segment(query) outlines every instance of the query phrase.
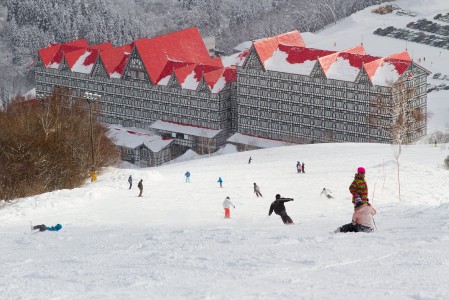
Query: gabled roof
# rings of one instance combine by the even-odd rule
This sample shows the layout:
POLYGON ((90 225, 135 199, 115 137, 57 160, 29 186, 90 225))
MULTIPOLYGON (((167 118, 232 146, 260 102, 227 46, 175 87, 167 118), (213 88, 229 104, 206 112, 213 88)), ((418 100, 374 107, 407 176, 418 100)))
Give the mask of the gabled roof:
POLYGON ((266 63, 264 62, 273 55, 273 53, 280 45, 289 46, 305 47, 305 44, 303 40, 299 31, 296 30, 291 32, 286 33, 276 36, 268 38, 255 41, 253 43, 254 46, 262 63, 266 63))
POLYGON ((407 52, 403 52, 383 58, 366 54, 364 47, 360 45, 352 48, 341 51, 334 51, 306 48, 298 31, 294 31, 285 34, 265 39, 261 39, 253 42, 253 46, 264 66, 265 70, 304 75, 310 75, 317 62, 319 63, 318 67, 321 68, 328 79, 332 79, 355 82, 362 68, 364 68, 373 85, 389 86, 398 80, 401 75, 408 69, 412 62, 411 58, 407 52))
POLYGON ((119 47, 113 48, 100 52, 101 61, 102 60, 107 72, 111 78, 121 78, 125 69, 127 63, 134 44, 130 44, 119 47))
POLYGON ((112 139, 115 145, 134 149, 142 145, 144 145, 153 152, 159 152, 173 142, 173 139, 165 139, 146 130, 138 128, 125 128, 120 125, 116 125, 106 124, 109 129, 106 133, 108 137, 112 139))
POLYGON ((161 36, 152 38, 143 38, 135 41, 136 48, 139 53, 145 67, 153 84, 157 84, 162 79, 171 74, 172 70, 193 63, 199 64, 210 60, 209 52, 205 46, 198 29, 195 27, 187 29, 161 36))
POLYGON ((58 68, 62 60, 64 53, 68 53, 75 50, 79 50, 83 48, 87 48, 88 44, 85 38, 73 41, 62 44, 53 44, 48 47, 39 50, 38 52, 41 58, 43 63, 46 68, 58 68))

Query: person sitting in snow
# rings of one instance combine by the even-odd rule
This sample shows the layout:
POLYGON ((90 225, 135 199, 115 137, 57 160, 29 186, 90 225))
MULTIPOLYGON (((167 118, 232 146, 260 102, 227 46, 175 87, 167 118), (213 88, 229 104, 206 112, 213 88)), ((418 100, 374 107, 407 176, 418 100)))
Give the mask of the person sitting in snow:
POLYGON ((329 199, 333 199, 334 198, 331 194, 333 193, 331 191, 325 188, 324 187, 320 195, 320 196, 324 196, 323 195, 329 199))
POLYGON ((365 178, 365 168, 361 167, 359 167, 356 174, 355 175, 354 179, 349 188, 350 193, 352 194, 352 202, 355 206, 355 199, 359 197, 361 198, 364 203, 368 203, 369 199, 368 198, 368 187, 365 178))
POLYGON ((223 203, 223 207, 225 212, 225 214, 224 218, 228 218, 229 220, 230 216, 230 206, 234 206, 232 207, 235 208, 235 205, 231 202, 229 197, 226 197, 223 203))
POLYGON ((59 231, 62 227, 61 223, 54 226, 48 227, 46 225, 42 224, 41 225, 37 225, 33 226, 32 230, 39 230, 40 232, 47 231, 59 231))
POLYGON ((276 198, 274 202, 272 202, 272 203, 269 210, 269 216, 271 215, 274 210, 275 214, 280 215, 282 220, 284 224, 293 224, 293 222, 291 218, 287 215, 286 209, 284 203, 290 201, 294 201, 294 199, 292 198, 283 198, 278 194, 274 197, 276 198))
POLYGON ((344 232, 344 233, 349 232, 371 232, 374 230, 375 226, 374 222, 373 217, 376 213, 376 210, 372 207, 370 203, 364 202, 359 196, 355 200, 355 204, 354 211, 351 223, 342 226, 338 228, 334 231, 335 233, 344 232))

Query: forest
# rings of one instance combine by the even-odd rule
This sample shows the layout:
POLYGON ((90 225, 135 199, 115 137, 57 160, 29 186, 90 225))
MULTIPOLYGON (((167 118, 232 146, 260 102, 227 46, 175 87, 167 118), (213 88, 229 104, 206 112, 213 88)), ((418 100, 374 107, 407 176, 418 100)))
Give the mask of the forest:
POLYGON ((110 41, 116 46, 125 44, 142 37, 151 37, 197 25, 203 37, 215 36, 218 49, 227 54, 231 53, 233 47, 242 42, 275 35, 297 29, 303 32, 315 32, 357 11, 374 4, 375 0, 234 0, 58 0, 3 0, 0 6, 0 103, 5 103, 12 97, 34 87, 33 65, 37 56, 37 50, 53 43, 60 43, 84 37, 92 44, 110 41))

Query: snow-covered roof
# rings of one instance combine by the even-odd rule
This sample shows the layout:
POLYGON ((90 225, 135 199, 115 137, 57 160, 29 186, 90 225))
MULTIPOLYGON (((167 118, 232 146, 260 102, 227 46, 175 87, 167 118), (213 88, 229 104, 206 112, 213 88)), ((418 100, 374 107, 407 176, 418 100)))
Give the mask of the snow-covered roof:
MULTIPOLYGON (((402 74, 408 69, 412 62, 407 52, 398 53, 384 58, 375 56, 367 55, 363 46, 358 46, 341 51, 333 51, 307 48, 304 43, 299 32, 291 32, 289 33, 265 39, 261 39, 253 42, 254 48, 266 70, 304 75, 310 75, 317 62, 322 69, 327 78, 332 79, 355 82, 363 67, 373 85, 386 86, 390 86, 397 81, 402 74)), ((231 56, 225 62, 231 61, 231 56)))
POLYGON ((286 146, 292 145, 296 145, 296 144, 278 140, 270 139, 243 134, 239 133, 236 133, 226 140, 228 142, 241 144, 248 145, 260 148, 268 148, 286 146))
POLYGON ((119 146, 123 146, 129 148, 136 148, 144 144, 146 146, 153 152, 158 152, 173 142, 173 139, 165 139, 147 130, 142 129, 133 127, 131 128, 126 128, 119 125, 115 125, 105 124, 109 129, 106 135, 113 140, 115 145, 119 146))
POLYGON ((236 52, 241 52, 245 50, 250 49, 252 45, 252 41, 247 41, 240 43, 240 44, 233 48, 233 50, 238 51, 236 52))
POLYGON ((150 128, 154 129, 167 131, 176 133, 180 133, 190 135, 209 138, 212 138, 222 131, 221 129, 219 130, 202 127, 195 126, 186 124, 161 120, 158 120, 151 125, 150 128))
MULTIPOLYGON (((111 43, 104 43, 90 47, 85 39, 50 46, 39 50, 39 54, 46 68, 59 68, 63 58, 65 58, 72 72, 91 73, 96 62, 101 61, 105 67, 108 74, 111 78, 121 78, 133 49, 137 52, 152 83, 156 85, 166 85, 174 72, 183 89, 195 90, 204 74, 225 68, 231 65, 224 66, 220 57, 211 58, 197 27, 190 28, 151 38, 141 38, 128 45, 113 48, 111 43), (101 59, 97 59, 99 53, 101 59)), ((212 76, 204 77, 213 93, 218 93, 222 89, 213 89, 220 77, 212 76)), ((244 53, 234 59, 241 65, 248 53, 244 53)), ((227 76, 225 84, 228 84, 230 79, 235 81, 235 76, 227 76)))

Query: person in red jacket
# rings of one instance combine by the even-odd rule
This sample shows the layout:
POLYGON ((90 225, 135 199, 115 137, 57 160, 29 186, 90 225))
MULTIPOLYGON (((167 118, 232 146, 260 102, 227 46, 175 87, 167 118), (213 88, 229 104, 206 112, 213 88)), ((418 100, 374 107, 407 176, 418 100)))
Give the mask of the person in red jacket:
POLYGON ((363 203, 368 203, 369 199, 368 198, 368 189, 367 184, 365 178, 365 168, 361 167, 359 167, 356 174, 355 175, 354 179, 349 188, 349 190, 352 195, 352 202, 355 206, 355 199, 359 197, 360 197, 363 203))

